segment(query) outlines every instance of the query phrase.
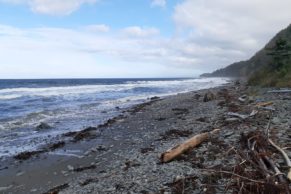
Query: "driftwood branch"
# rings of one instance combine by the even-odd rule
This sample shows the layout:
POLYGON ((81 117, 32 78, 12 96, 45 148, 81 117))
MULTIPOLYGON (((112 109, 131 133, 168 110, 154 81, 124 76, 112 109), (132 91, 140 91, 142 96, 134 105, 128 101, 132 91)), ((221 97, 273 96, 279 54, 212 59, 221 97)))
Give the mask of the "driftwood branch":
POLYGON ((269 143, 276 149, 280 152, 284 159, 286 164, 289 169, 289 171, 287 175, 288 180, 291 181, 291 163, 290 159, 284 150, 274 143, 269 137, 269 131, 271 123, 271 119, 272 113, 271 111, 271 116, 270 116, 268 124, 266 130, 266 135, 269 143))
POLYGON ((247 119, 247 118, 255 116, 258 112, 257 110, 253 110, 249 115, 246 115, 233 112, 229 112, 228 111, 227 116, 239 118, 243 120, 247 119))
POLYGON ((277 145, 270 139, 268 139, 269 143, 276 149, 280 152, 283 157, 285 161, 287 166, 289 167, 289 171, 287 175, 287 177, 291 182, 291 163, 290 159, 284 150, 282 149, 277 145))
POLYGON ((203 142, 211 136, 211 135, 216 133, 220 131, 220 129, 216 129, 212 131, 196 135, 183 143, 172 148, 168 150, 161 155, 161 162, 165 163, 171 161, 187 151, 197 146, 203 142))
POLYGON ((268 91, 268 93, 291 93, 291 90, 270 90, 272 91, 268 91))
POLYGON ((274 104, 271 100, 270 102, 262 102, 257 104, 256 107, 265 107, 270 106, 274 104))
POLYGON ((261 181, 248 178, 232 172, 226 171, 221 171, 220 169, 220 171, 209 169, 200 169, 203 171, 207 171, 219 173, 228 174, 244 179, 252 182, 264 184, 266 182, 261 181))

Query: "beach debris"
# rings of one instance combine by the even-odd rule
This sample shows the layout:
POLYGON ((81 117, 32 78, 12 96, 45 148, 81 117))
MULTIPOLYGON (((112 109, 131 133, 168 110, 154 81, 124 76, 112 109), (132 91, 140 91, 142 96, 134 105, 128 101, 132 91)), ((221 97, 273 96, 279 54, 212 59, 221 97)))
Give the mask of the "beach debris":
POLYGON ((283 157, 285 161, 287 166, 289 169, 287 176, 287 177, 289 180, 290 182, 291 180, 291 163, 290 159, 284 150, 277 145, 270 139, 268 139, 269 143, 276 149, 280 152, 283 157))
POLYGON ((159 97, 155 96, 150 98, 151 101, 158 100, 161 98, 159 97))
POLYGON ((73 140, 74 138, 74 142, 80 141, 81 140, 86 139, 92 136, 92 133, 89 131, 83 131, 78 133, 74 136, 73 140))
POLYGON ((81 185, 79 186, 85 186, 91 183, 95 183, 99 182, 99 179, 97 178, 89 178, 87 179, 79 184, 81 185))
POLYGON ((203 102, 208 102, 216 99, 216 98, 215 94, 210 91, 209 91, 206 93, 205 94, 203 98, 203 102))
POLYGON ((158 121, 162 121, 166 120, 166 118, 160 117, 154 120, 158 121))
POLYGON ((172 129, 172 130, 167 131, 163 134, 159 136, 161 136, 161 138, 157 140, 167 140, 174 139, 180 137, 188 137, 193 134, 193 132, 189 130, 183 130, 172 129))
MULTIPOLYGON (((175 194, 179 194, 184 193, 185 189, 186 189, 185 187, 187 184, 187 189, 188 191, 192 191, 196 189, 197 187, 197 181, 198 177, 194 176, 188 176, 186 177, 177 175, 179 176, 175 177, 174 182, 172 183, 168 183, 167 186, 169 186, 172 190, 171 194, 172 193, 175 194)), ((161 192, 164 193, 169 193, 171 192, 161 192)))
POLYGON ((37 132, 38 131, 42 130, 51 129, 52 128, 49 124, 42 122, 36 127, 37 132))
POLYGON ((239 96, 238 100, 243 103, 247 101, 248 97, 247 95, 244 95, 240 97, 239 96))
POLYGON ((272 101, 268 101, 270 102, 263 102, 256 104, 256 107, 265 107, 270 106, 274 104, 272 101))
POLYGON ((195 100, 199 100, 201 96, 200 94, 195 94, 194 97, 195 100))
POLYGON ((236 80, 234 83, 235 86, 240 86, 241 85, 240 80, 236 80))
POLYGON ((45 150, 40 150, 36 151, 30 151, 22 152, 14 156, 15 159, 20 160, 26 160, 32 157, 33 156, 40 154, 45 152, 45 150))
POLYGON ((227 115, 227 116, 239 118, 243 120, 247 119, 247 118, 255 116, 258 112, 257 110, 253 110, 249 115, 246 115, 232 112, 228 112, 227 115))
MULTIPOLYGON (((266 190, 267 184, 272 187, 268 188, 278 191, 274 193, 290 193, 290 188, 289 190, 287 179, 286 181, 284 174, 280 170, 279 164, 275 163, 271 157, 272 154, 270 150, 268 150, 268 143, 273 143, 273 146, 276 146, 276 149, 280 149, 281 154, 282 149, 276 145, 266 136, 269 136, 260 131, 254 131, 247 134, 248 135, 242 134, 241 143, 243 143, 247 149, 247 154, 239 153, 241 158, 242 158, 251 165, 256 170, 252 172, 257 174, 252 175, 253 177, 260 177, 261 180, 258 178, 254 181, 259 181, 263 184, 258 184, 252 180, 253 187, 257 187, 258 191, 266 190)), ((244 176, 248 178, 252 178, 245 173, 241 173, 240 176, 244 176)), ((288 158, 287 165, 291 164, 288 158)), ((269 128, 269 123, 268 126, 269 128)), ((289 177, 288 178, 290 181, 289 177)))
POLYGON ((68 165, 67 167, 69 171, 73 171, 74 169, 75 168, 71 165, 68 165))
POLYGON ((291 90, 290 89, 286 89, 284 90, 273 90, 267 92, 269 93, 291 93, 291 90))
POLYGON ((208 118, 206 117, 201 117, 197 119, 196 120, 196 121, 203 122, 207 122, 208 120, 208 118))
POLYGON ((145 153, 151 152, 155 150, 153 147, 149 147, 147 148, 141 148, 140 151, 142 154, 147 154, 145 153))
POLYGON ((188 114, 189 112, 189 110, 185 108, 174 108, 173 107, 172 112, 173 110, 175 115, 179 115, 188 114))
POLYGON ((256 115, 256 113, 257 115, 259 111, 257 110, 253 110, 250 114, 249 116, 252 117, 256 115))
POLYGON ((73 169, 75 172, 83 172, 81 171, 96 169, 97 168, 96 164, 91 164, 91 165, 83 167, 81 167, 73 169))
POLYGON ((53 151, 57 149, 61 148, 65 146, 65 142, 64 141, 60 141, 60 142, 55 143, 48 146, 48 149, 51 151, 53 151))
POLYGON ((187 151, 197 146, 203 142, 207 139, 212 135, 220 131, 220 129, 214 129, 213 131, 200 134, 194 136, 181 144, 174 147, 161 154, 161 158, 160 156, 161 162, 166 163, 171 161, 187 151))
POLYGON ((57 149, 61 148, 65 146, 65 142, 63 141, 62 141, 49 145, 48 146, 43 148, 39 150, 33 151, 28 151, 22 152, 14 156, 14 159, 21 160, 27 160, 32 157, 46 152, 53 151, 57 149))
POLYGON ((44 193, 42 194, 57 194, 61 191, 69 187, 69 185, 70 184, 66 183, 55 187, 44 193))
POLYGON ((237 113, 232 112, 228 112, 227 115, 228 116, 235 117, 239 118, 243 120, 247 119, 249 116, 250 115, 245 115, 237 113))
POLYGON ((123 170, 126 171, 130 168, 133 167, 137 167, 141 165, 138 161, 134 160, 126 160, 125 163, 125 168, 124 166, 123 170))
POLYGON ((127 111, 128 112, 132 115, 134 115, 134 114, 142 112, 146 107, 151 105, 156 102, 161 100, 162 99, 157 99, 155 100, 151 100, 151 101, 136 105, 127 111))
POLYGON ((10 186, 4 187, 0 187, 0 192, 2 192, 9 189, 13 187, 11 184, 10 186))
POLYGON ((263 110, 271 111, 275 111, 276 109, 275 108, 271 106, 263 107, 259 106, 261 107, 258 107, 258 109, 263 110))
POLYGON ((74 134, 73 141, 76 142, 86 139, 94 138, 98 135, 96 134, 100 134, 101 133, 98 129, 97 127, 89 127, 85 129, 76 133, 72 133, 73 136, 74 134))
POLYGON ((240 119, 238 118, 226 118, 225 121, 229 123, 240 121, 240 119))
POLYGON ((101 151, 99 152, 104 151, 108 151, 108 148, 104 145, 99 145, 95 147, 94 147, 89 151, 94 152, 96 152, 101 151))
POLYGON ((25 172, 23 171, 20 172, 15 175, 17 176, 21 176, 25 174, 25 172))

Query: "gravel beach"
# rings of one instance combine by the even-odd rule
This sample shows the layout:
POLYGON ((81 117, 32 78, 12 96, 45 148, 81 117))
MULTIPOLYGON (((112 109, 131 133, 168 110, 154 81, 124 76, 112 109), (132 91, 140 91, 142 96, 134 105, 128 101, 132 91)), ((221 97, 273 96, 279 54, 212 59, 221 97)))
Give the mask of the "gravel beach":
MULTIPOLYGON (((241 140, 242 134, 262 130, 271 122, 270 135, 273 141, 282 147, 290 147, 291 105, 291 93, 268 93, 269 89, 262 89, 247 87, 242 84, 231 83, 220 87, 174 95, 163 98, 153 98, 144 103, 123 111, 121 115, 112 119, 97 127, 93 126, 80 132, 69 133, 57 138, 58 143, 33 152, 22 153, 12 158, 2 160, 0 166, 0 193, 143 193, 239 193, 239 188, 233 182, 232 177, 208 170, 213 169, 234 172, 233 167, 242 162, 236 151, 243 150, 241 140), (211 131, 215 129, 222 129, 217 135, 213 135, 199 146, 188 152, 171 162, 163 164, 160 160, 160 155, 167 150, 197 134, 211 131), (259 103, 272 101, 272 105, 262 109, 255 106, 259 103), (240 114, 234 117, 229 112, 240 114), (248 115, 244 118, 239 118, 240 115, 248 115), (245 95, 247 99, 240 99, 245 95), (250 114, 255 110, 255 114, 250 114)), ((279 153, 275 151, 270 156, 279 164, 284 165, 284 161, 279 153)), ((286 149, 287 154, 291 154, 290 149, 286 149)))

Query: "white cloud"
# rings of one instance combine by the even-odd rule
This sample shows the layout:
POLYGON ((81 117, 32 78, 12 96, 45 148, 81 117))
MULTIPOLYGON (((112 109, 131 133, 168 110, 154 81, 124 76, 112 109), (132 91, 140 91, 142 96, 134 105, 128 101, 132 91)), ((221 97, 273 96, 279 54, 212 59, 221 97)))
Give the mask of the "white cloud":
POLYGON ((93 4, 97 2, 97 0, 0 0, 0 2, 15 4, 23 4, 28 5, 33 12, 42 14, 53 15, 68 15, 77 10, 84 4, 93 4))
MULTIPOLYGON (((157 77, 180 76, 190 76, 194 74, 193 70, 189 71, 197 62, 196 58, 190 57, 184 54, 181 49, 184 43, 179 40, 161 38, 159 34, 146 30, 137 36, 124 36, 123 31, 114 31, 110 33, 95 33, 86 29, 86 27, 75 30, 62 28, 36 28, 22 29, 4 25, 0 26, 0 78, 23 77, 27 78, 32 77, 36 78, 43 77, 157 77)), ((137 29, 144 29, 140 27, 137 29)))
POLYGON ((165 7, 166 5, 166 0, 152 0, 151 5, 151 6, 156 7, 165 7))
POLYGON ((85 27, 88 31, 95 32, 105 32, 103 33, 108 32, 110 31, 110 27, 106 25, 102 24, 97 24, 99 25, 89 25, 85 27))
MULTIPOLYGON (((228 60, 219 60, 216 62, 217 66, 227 65, 235 61, 246 59, 252 55, 266 44, 276 33, 290 24, 291 20, 291 14, 290 10, 291 4, 291 0, 236 0, 232 1, 226 0, 185 0, 185 1, 176 6, 173 18, 177 28, 177 33, 186 34, 188 39, 194 43, 199 45, 203 48, 207 47, 214 48, 218 48, 217 51, 221 52, 219 59, 223 59, 228 58, 228 60)), ((206 57, 203 61, 209 61, 206 57)))
POLYGON ((124 35, 134 37, 149 37, 154 36, 159 34, 159 30, 155 28, 144 28, 137 26, 133 26, 125 28, 122 31, 124 35))
MULTIPOLYGON (((93 77, 116 77, 177 76, 188 76, 211 71, 236 61, 244 60, 251 56, 262 47, 272 37, 291 22, 290 0, 236 0, 232 1, 226 0, 185 0, 176 6, 173 15, 173 19, 177 30, 173 37, 163 37, 158 28, 151 27, 131 26, 115 31, 105 24, 92 25, 77 29, 53 28, 34 28, 26 29, 0 25, 0 77, 12 75, 17 71, 24 74, 31 74, 44 76, 51 72, 60 77, 80 76, 93 77)), ((22 0, 13 0, 18 3, 22 0)))

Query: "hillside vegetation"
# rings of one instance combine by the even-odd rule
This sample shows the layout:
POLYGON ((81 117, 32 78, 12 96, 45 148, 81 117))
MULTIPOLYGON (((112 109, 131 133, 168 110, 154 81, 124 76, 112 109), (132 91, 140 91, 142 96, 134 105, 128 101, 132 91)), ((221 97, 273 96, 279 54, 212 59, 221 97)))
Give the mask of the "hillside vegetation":
POLYGON ((215 77, 243 77, 247 78, 250 85, 270 86, 275 87, 291 87, 291 25, 280 32, 261 50, 255 54, 252 58, 248 60, 235 63, 228 66, 226 68, 220 69, 210 74, 205 74, 202 76, 215 77))

